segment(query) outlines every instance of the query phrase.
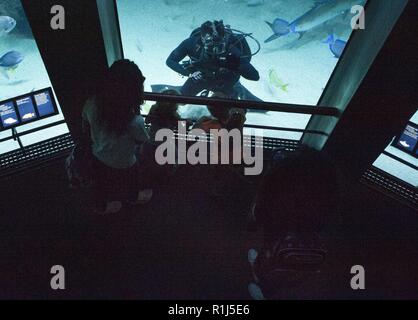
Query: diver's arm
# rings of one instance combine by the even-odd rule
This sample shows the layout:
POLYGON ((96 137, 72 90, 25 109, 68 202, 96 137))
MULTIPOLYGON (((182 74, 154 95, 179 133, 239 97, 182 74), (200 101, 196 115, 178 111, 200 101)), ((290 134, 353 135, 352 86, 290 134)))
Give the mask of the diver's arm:
POLYGON ((258 81, 260 78, 259 72, 256 70, 252 64, 246 61, 244 62, 243 63, 241 58, 241 63, 239 69, 240 75, 249 80, 256 81, 258 81))
POLYGON ((190 45, 190 41, 191 40, 187 39, 181 43, 169 56, 166 61, 167 66, 176 72, 181 74, 184 76, 189 76, 189 71, 182 66, 179 62, 183 60, 188 54, 190 45))
POLYGON ((226 64, 228 69, 239 72, 240 75, 249 80, 256 81, 258 81, 260 78, 258 71, 253 67, 248 58, 243 58, 242 56, 240 59, 240 53, 235 49, 234 48, 226 58, 226 64))

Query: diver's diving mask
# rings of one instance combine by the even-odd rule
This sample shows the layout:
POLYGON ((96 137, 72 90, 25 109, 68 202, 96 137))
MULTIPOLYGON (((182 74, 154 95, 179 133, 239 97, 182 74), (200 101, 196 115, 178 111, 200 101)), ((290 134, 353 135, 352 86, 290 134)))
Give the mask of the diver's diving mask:
POLYGON ((220 22, 214 21, 216 22, 210 22, 210 25, 207 24, 206 27, 209 29, 204 33, 203 33, 201 37, 205 52, 211 56, 218 56, 224 54, 227 50, 226 41, 224 33, 224 29, 222 21, 220 22))

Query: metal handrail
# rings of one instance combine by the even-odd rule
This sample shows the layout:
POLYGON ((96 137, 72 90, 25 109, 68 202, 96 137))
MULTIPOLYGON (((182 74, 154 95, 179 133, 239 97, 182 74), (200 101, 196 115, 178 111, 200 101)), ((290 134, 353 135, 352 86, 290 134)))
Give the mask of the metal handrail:
POLYGON ((62 120, 55 122, 45 125, 19 133, 16 133, 16 134, 6 138, 0 139, 0 143, 24 136, 35 132, 53 127, 61 124, 65 124, 66 122, 65 120, 62 120))
MULTIPOLYGON (((313 130, 309 130, 294 128, 277 127, 269 126, 255 125, 249 124, 245 124, 244 126, 245 128, 249 128, 269 130, 277 131, 290 132, 308 133, 328 136, 328 134, 324 132, 320 131, 313 130)), ((15 139, 16 138, 21 137, 35 132, 53 127, 61 124, 65 124, 66 122, 65 120, 61 120, 56 122, 55 122, 45 125, 19 133, 16 133, 15 136, 11 136, 6 138, 0 139, 0 143, 15 139)), ((142 116, 146 117, 146 115, 142 116)))
POLYGON ((311 106, 292 104, 286 104, 260 101, 238 100, 213 98, 185 96, 179 95, 171 95, 156 93, 150 93, 146 92, 144 95, 144 100, 155 101, 161 101, 180 104, 208 105, 214 106, 225 107, 225 105, 236 108, 278 112, 282 112, 302 114, 319 115, 335 117, 339 117, 341 113, 337 108, 327 107, 311 106))
POLYGON ((409 162, 387 151, 384 151, 382 154, 391 158, 394 160, 395 160, 415 170, 418 170, 418 167, 412 163, 409 162))

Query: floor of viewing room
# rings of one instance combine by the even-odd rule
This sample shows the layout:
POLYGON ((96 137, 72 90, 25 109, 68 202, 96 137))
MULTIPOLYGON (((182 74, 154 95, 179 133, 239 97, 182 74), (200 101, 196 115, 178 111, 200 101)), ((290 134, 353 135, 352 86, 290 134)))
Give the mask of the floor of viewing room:
MULTIPOLYGON (((246 217, 251 201, 254 185, 246 187, 240 182, 230 189, 231 196, 216 200, 210 195, 208 171, 201 167, 181 167, 175 177, 156 190, 154 200, 146 206, 133 210, 125 210, 116 215, 103 217, 93 216, 86 207, 87 195, 69 189, 61 161, 52 166, 19 176, 1 186, 1 191, 7 201, 0 203, 0 245, 2 253, 0 279, 0 298, 21 298, 154 299, 249 299, 247 285, 251 278, 247 260, 247 250, 259 242, 259 235, 246 232, 246 217), (66 291, 57 292, 50 290, 50 268, 58 263, 66 269, 66 291)), ((415 214, 389 199, 358 185, 348 201, 349 208, 343 216, 343 225, 336 230, 341 240, 336 241, 339 265, 337 269, 343 273, 340 282, 332 282, 326 297, 306 289, 307 298, 386 298, 417 297, 418 274, 410 269, 418 263, 418 251, 414 245, 417 235, 418 217, 411 223, 415 214), (350 291, 350 268, 354 263, 364 265, 367 273, 367 290, 361 293, 350 291)))

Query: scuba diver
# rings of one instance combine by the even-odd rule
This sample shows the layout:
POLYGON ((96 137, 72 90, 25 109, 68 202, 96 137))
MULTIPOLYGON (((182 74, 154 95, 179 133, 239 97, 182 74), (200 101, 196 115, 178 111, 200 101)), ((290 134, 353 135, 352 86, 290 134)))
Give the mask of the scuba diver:
POLYGON ((232 98, 237 98, 244 95, 251 100, 260 100, 243 87, 239 82, 241 76, 249 80, 258 81, 260 78, 258 71, 250 63, 252 56, 259 52, 252 54, 249 46, 246 40, 247 35, 259 43, 249 34, 245 34, 239 31, 231 29, 229 26, 225 26, 222 21, 208 21, 202 24, 201 27, 194 30, 190 37, 182 42, 169 56, 166 62, 167 66, 182 75, 189 78, 180 89, 181 95, 195 96, 204 90, 216 92, 221 92, 232 98), (180 62, 188 56, 191 61, 184 62, 180 62), (239 34, 233 32, 235 31, 239 32, 239 34))

